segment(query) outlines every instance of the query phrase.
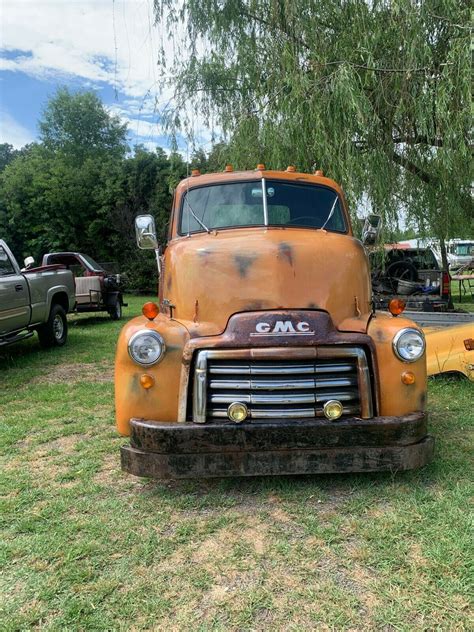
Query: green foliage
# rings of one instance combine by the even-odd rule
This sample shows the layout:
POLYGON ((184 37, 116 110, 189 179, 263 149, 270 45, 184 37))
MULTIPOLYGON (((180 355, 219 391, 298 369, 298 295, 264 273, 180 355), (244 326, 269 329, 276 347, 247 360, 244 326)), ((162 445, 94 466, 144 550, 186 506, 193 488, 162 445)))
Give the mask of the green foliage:
POLYGON ((185 0, 178 11, 173 0, 155 0, 156 16, 174 42, 175 60, 165 75, 175 90, 178 110, 168 113, 168 123, 172 129, 178 121, 185 130, 197 110, 230 138, 229 157, 239 168, 253 168, 258 161, 279 169, 293 163, 306 172, 317 166, 342 183, 354 206, 368 202, 395 226, 401 209, 405 209, 408 219, 422 231, 444 237, 473 234, 474 224, 469 188, 472 177, 470 166, 470 36, 468 27, 470 4, 460 0, 437 0, 415 3, 410 0, 351 0, 310 3, 305 0, 223 0, 185 0), (180 39, 176 25, 185 21, 185 36, 180 39))
POLYGON ((81 164, 89 157, 100 158, 122 157, 126 150, 126 124, 121 124, 119 118, 110 114, 104 107, 97 95, 92 92, 71 93, 67 88, 60 88, 52 99, 48 102, 39 125, 41 139, 45 148, 57 154, 62 154, 65 159, 76 164, 81 164))
POLYGON ((32 254, 39 263, 46 252, 70 250, 86 252, 99 261, 115 261, 127 280, 129 289, 156 291, 156 262, 152 254, 138 250, 135 243, 134 218, 139 213, 154 214, 161 242, 165 242, 173 189, 186 174, 186 166, 179 154, 166 155, 162 149, 151 152, 140 146, 135 147, 134 155, 126 155, 126 127, 115 117, 109 114, 94 93, 73 93, 61 88, 47 105, 40 125, 42 142, 15 151, 10 145, 0 145, 0 232, 19 258, 32 254))

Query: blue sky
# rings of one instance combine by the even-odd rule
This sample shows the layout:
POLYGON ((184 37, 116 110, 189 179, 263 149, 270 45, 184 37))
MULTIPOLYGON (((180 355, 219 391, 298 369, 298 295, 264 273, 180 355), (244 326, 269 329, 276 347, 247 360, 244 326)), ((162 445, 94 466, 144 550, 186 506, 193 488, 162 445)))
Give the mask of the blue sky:
MULTIPOLYGON (((161 28, 154 25, 152 0, 0 0, 0 142, 9 142, 17 148, 38 138, 37 121, 46 102, 59 86, 66 86, 74 90, 94 90, 109 109, 128 123, 130 144, 142 143, 151 148, 158 145, 169 148, 169 141, 160 124, 160 110, 171 98, 171 92, 159 92, 159 80, 164 71, 157 65, 158 51, 162 45, 170 62, 173 54, 173 43, 165 37, 161 28)), ((209 148, 210 134, 203 128, 195 131, 200 143, 209 148)), ((185 140, 181 138, 180 147, 185 155, 187 145, 185 140)))

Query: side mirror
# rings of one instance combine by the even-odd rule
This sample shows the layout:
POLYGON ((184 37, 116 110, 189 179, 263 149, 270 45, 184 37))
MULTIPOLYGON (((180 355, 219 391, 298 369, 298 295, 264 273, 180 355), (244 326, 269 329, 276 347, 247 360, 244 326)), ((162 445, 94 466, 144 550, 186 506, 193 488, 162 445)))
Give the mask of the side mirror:
POLYGON ((375 244, 379 237, 381 232, 382 226, 382 216, 374 214, 370 214, 365 220, 364 225, 362 231, 362 242, 367 245, 375 244))
POLYGON ((151 249, 156 250, 158 247, 158 242, 157 238, 154 218, 150 215, 140 215, 135 218, 136 241, 139 249, 151 249))
POLYGON ((24 263, 25 269, 28 269, 34 266, 35 262, 34 258, 31 256, 24 258, 24 263))

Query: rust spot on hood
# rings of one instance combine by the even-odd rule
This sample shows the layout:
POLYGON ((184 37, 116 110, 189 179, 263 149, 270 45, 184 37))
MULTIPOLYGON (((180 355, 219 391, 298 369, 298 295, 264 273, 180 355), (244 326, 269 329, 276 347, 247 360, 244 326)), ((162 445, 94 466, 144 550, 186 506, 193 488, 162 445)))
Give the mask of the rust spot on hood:
POLYGON ((279 256, 287 260, 287 262, 291 265, 289 266, 293 266, 293 260, 294 250, 292 245, 286 242, 281 242, 278 248, 279 256))
POLYGON ((238 254, 240 255, 235 255, 234 260, 240 276, 244 279, 247 275, 248 269, 252 266, 257 257, 256 255, 246 255, 238 254))

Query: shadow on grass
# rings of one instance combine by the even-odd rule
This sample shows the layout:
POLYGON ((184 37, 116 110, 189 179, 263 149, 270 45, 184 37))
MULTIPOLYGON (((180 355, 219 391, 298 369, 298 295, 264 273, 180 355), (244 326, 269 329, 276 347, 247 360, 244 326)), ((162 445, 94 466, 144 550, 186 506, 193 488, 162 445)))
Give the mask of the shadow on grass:
POLYGON ((449 486, 447 472, 454 473, 464 468, 464 463, 439 462, 435 461, 418 470, 407 472, 354 473, 247 477, 215 478, 192 480, 165 480, 161 481, 146 479, 138 495, 149 497, 165 498, 174 505, 181 508, 189 503, 215 508, 235 503, 241 505, 259 505, 263 499, 276 496, 281 500, 296 500, 303 501, 317 497, 322 501, 336 504, 343 503, 357 497, 369 497, 389 500, 395 494, 410 492, 430 493, 431 488, 445 485, 449 486))

